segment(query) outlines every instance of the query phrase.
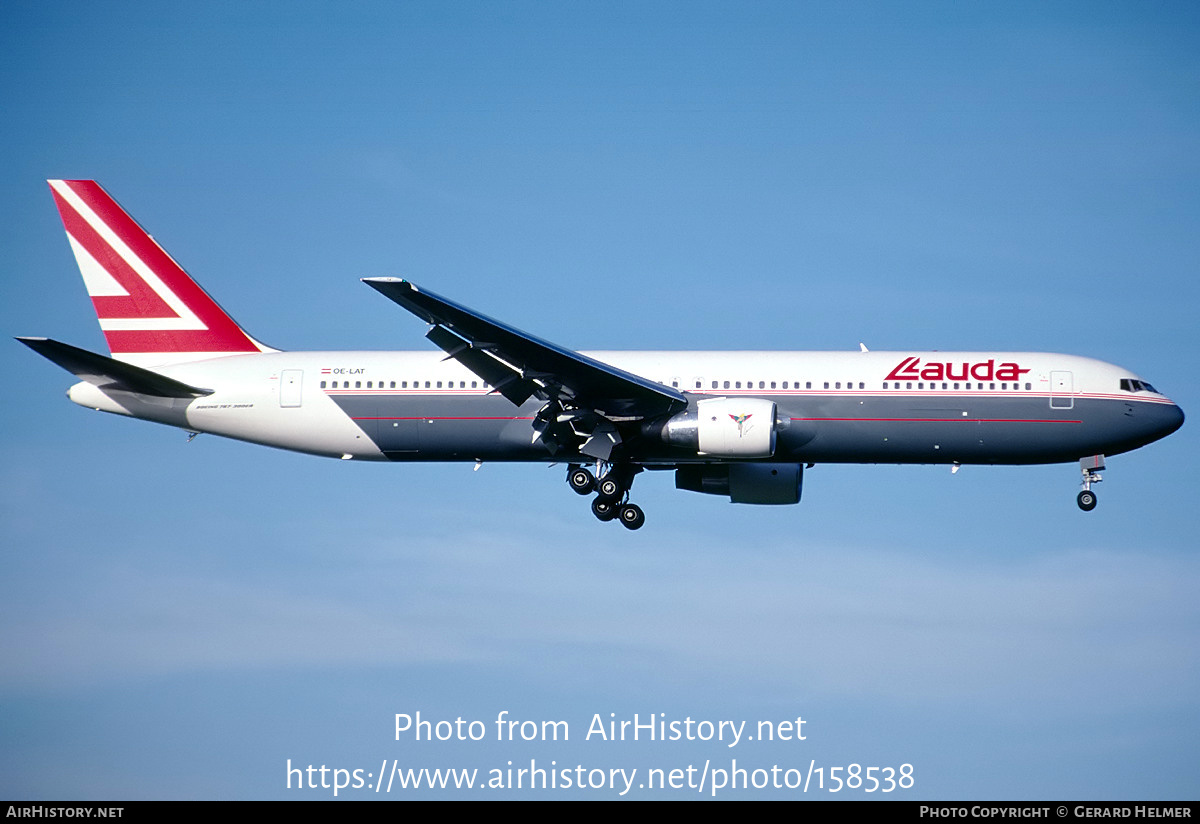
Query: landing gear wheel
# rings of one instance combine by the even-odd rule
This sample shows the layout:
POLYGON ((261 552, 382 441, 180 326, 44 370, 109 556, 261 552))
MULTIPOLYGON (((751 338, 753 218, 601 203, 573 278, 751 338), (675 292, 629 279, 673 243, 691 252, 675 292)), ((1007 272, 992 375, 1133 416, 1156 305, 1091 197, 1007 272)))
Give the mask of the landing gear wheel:
POLYGON ((1084 511, 1091 511, 1097 506, 1097 498, 1095 494, 1088 489, 1079 493, 1077 497, 1077 503, 1080 509, 1084 511))
POLYGON ((645 522, 645 517, 644 513, 640 507, 634 504, 626 504, 620 507, 618 515, 620 521, 627 529, 636 530, 643 526, 645 522))
POLYGON ((610 503, 614 502, 624 494, 624 490, 622 484, 613 478, 607 476, 599 481, 598 488, 598 497, 610 503))
POLYGON ((581 495, 586 495, 590 493, 595 489, 596 479, 590 471, 584 468, 575 468, 570 471, 568 475, 568 484, 575 492, 581 495))
POLYGON ((602 522, 607 522, 613 520, 617 515, 617 507, 612 503, 598 498, 592 502, 591 509, 596 518, 602 522))

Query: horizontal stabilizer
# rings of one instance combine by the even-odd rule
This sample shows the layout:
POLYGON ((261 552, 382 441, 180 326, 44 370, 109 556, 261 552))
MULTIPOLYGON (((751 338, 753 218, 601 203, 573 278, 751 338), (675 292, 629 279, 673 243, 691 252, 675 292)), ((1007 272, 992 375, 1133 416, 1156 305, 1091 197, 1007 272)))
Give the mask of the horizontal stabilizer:
POLYGON ((17 337, 16 339, 77 377, 102 389, 113 389, 160 397, 181 398, 193 398, 211 395, 213 390, 194 387, 148 370, 51 339, 38 337, 17 337))

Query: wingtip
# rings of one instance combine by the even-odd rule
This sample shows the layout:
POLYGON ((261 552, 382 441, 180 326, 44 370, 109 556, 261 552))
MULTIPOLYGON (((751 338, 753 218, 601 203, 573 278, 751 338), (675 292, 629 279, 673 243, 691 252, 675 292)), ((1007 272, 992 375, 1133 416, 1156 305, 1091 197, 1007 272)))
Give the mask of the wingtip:
POLYGON ((412 283, 403 278, 391 277, 370 277, 368 278, 362 278, 360 281, 372 286, 394 284, 401 285, 405 285, 417 292, 417 287, 412 283))

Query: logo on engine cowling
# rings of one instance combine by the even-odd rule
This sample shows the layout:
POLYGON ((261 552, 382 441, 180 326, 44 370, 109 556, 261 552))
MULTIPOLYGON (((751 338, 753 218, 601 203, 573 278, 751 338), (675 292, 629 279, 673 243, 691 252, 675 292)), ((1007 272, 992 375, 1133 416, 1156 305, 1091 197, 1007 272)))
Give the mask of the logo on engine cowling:
POLYGON ((728 414, 730 415, 728 416, 736 422, 738 429, 739 438, 743 436, 743 427, 746 422, 751 417, 753 413, 741 415, 728 414))
POLYGON ((922 362, 920 357, 907 357, 886 376, 885 380, 919 379, 928 380, 965 380, 972 379, 982 381, 1016 381, 1031 369, 1020 367, 1018 363, 1008 362, 996 364, 994 359, 974 363, 966 362, 922 362))

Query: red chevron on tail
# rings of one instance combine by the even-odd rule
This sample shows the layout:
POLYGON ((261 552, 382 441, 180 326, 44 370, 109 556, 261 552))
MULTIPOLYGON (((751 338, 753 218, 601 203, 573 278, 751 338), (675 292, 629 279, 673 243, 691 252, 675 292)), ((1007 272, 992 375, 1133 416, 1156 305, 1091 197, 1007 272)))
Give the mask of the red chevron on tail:
POLYGON ((95 181, 48 181, 72 248, 113 357, 145 365, 190 361, 235 354, 275 351, 247 334, 95 181))

